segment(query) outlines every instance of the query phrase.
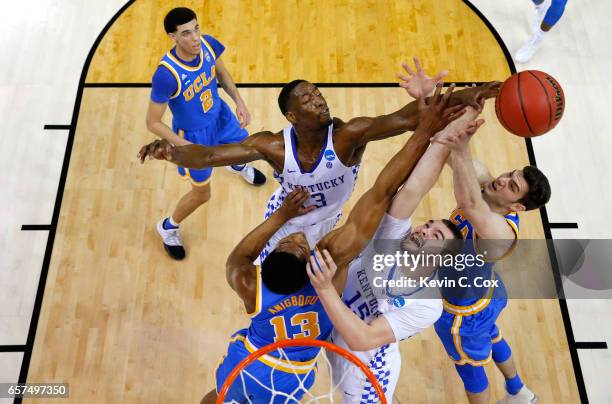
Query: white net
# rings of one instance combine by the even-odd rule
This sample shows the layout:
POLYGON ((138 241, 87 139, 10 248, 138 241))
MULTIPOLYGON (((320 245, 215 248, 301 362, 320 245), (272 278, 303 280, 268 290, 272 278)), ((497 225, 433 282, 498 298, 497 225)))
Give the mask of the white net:
MULTIPOLYGON (((240 403, 258 404, 262 401, 248 392, 248 385, 256 384, 260 390, 269 393, 269 402, 280 403, 342 403, 342 393, 339 389, 346 377, 354 377, 349 375, 353 369, 349 366, 343 366, 342 369, 334 368, 333 363, 335 358, 329 359, 333 355, 338 355, 329 350, 321 348, 313 365, 306 371, 302 368, 297 368, 286 364, 291 362, 284 348, 280 347, 262 357, 266 359, 272 357, 282 360, 280 361, 266 361, 271 370, 265 377, 252 375, 249 371, 249 366, 241 370, 233 382, 234 388, 237 384, 241 385, 245 400, 240 403), (295 379, 291 389, 287 389, 287 374, 292 374, 295 379), (275 385, 279 380, 283 380, 283 387, 281 388, 275 385), (277 363, 282 361, 282 370, 277 363), (314 384, 311 382, 314 376, 314 384)), ((222 399, 227 403, 238 403, 227 399, 222 399)), ((357 370, 359 365, 353 364, 357 370)))

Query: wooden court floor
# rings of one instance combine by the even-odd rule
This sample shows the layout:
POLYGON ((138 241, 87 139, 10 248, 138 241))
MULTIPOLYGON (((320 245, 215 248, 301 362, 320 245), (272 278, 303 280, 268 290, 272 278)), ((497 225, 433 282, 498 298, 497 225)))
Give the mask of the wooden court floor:
MULTIPOLYGON (((251 188, 224 170, 216 170, 212 183, 212 200, 184 223, 182 233, 189 257, 181 264, 166 257, 154 228, 156 221, 169 211, 189 186, 178 178, 174 165, 149 161, 142 167, 135 158, 139 146, 153 139, 143 124, 150 89, 128 85, 148 82, 157 60, 170 45, 160 26, 164 13, 175 4, 140 0, 131 5, 105 35, 88 70, 87 84, 116 83, 117 87, 84 89, 28 380, 70 382, 72 403, 119 402, 141 403, 197 402, 214 384, 212 372, 231 334, 248 323, 242 305, 225 282, 224 262, 233 245, 261 220, 268 195, 276 188, 271 180, 264 188, 251 188)), ((448 67, 453 81, 480 81, 505 78, 510 72, 500 47, 482 22, 460 1, 399 1, 377 2, 337 0, 324 3, 271 1, 257 3, 229 1, 204 11, 200 2, 189 2, 198 13, 203 30, 219 38, 227 47, 224 59, 237 83, 277 83, 300 77, 324 83, 361 83, 392 82, 400 62, 417 53, 432 70, 448 67)), ((502 316, 499 326, 513 348, 522 378, 542 398, 542 402, 575 403, 579 400, 558 301, 554 300, 513 300, 502 316)), ((403 370, 396 394, 397 403, 464 403, 463 387, 433 330, 402 343, 403 370)), ((410 100, 400 88, 357 88, 349 85, 339 88, 322 88, 334 115, 345 119, 361 115, 375 116, 398 109, 410 100)), ((494 174, 529 164, 524 141, 506 134, 497 122, 490 104, 483 113, 487 122, 472 143, 474 155, 488 164, 494 174)), ((249 131, 277 130, 287 125, 276 104, 278 88, 241 88, 241 92, 254 117, 249 131)), ((356 189, 346 209, 369 187, 384 164, 408 137, 404 135, 368 145, 356 189)), ((451 178, 447 170, 415 214, 415 223, 448 215, 453 206, 451 178)), ((542 222, 537 211, 522 215, 523 238, 543 238, 542 222)), ((493 397, 503 396, 503 378, 489 366, 493 397)), ((271 169, 259 161, 255 165, 271 177, 271 169)), ((546 275, 551 269, 544 265, 533 270, 546 275)))

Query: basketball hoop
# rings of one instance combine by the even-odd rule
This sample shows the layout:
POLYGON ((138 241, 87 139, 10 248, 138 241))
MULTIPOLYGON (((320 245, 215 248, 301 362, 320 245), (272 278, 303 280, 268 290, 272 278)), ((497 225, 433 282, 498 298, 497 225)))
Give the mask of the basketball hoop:
MULTIPOLYGON (((220 389, 216 403, 223 404, 226 396, 230 388, 236 379, 240 376, 244 382, 242 374, 246 367, 263 356, 273 351, 279 351, 280 355, 287 357, 282 348, 301 346, 304 347, 315 347, 324 348, 318 353, 316 360, 320 359, 327 363, 331 379, 332 373, 332 367, 330 362, 326 355, 321 355, 324 350, 332 352, 343 357, 361 370, 368 380, 382 404, 387 404, 386 398, 382 388, 374 375, 368 367, 354 355, 350 352, 338 346, 326 341, 304 338, 305 339, 284 340, 268 345, 252 353, 241 361, 233 370, 229 375, 220 389)), ((310 392, 300 383, 304 396, 301 401, 307 403, 319 403, 321 399, 326 399, 330 402, 334 402, 333 393, 337 386, 330 382, 328 393, 316 396, 310 392)), ((274 390, 273 383, 269 383, 270 385, 266 387, 272 394, 287 398, 287 402, 294 402, 298 400, 290 401, 291 396, 274 390)), ((345 372, 339 380, 343 380, 346 375, 345 372)), ((265 381, 260 381, 259 385, 264 386, 265 381)), ((248 393, 244 395, 248 398, 248 393)))

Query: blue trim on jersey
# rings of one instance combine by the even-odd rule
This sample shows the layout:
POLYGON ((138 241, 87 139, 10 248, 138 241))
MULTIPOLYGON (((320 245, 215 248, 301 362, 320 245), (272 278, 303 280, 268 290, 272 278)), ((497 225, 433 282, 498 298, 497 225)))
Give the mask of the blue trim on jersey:
POLYGON ((301 163, 298 157, 296 146, 297 141, 296 140, 296 134, 294 128, 291 128, 291 136, 292 148, 294 157, 299 169, 301 174, 311 173, 315 171, 322 159, 325 152, 327 148, 329 133, 329 129, 327 135, 325 139, 325 142, 316 161, 313 165, 310 170, 304 171, 301 163))

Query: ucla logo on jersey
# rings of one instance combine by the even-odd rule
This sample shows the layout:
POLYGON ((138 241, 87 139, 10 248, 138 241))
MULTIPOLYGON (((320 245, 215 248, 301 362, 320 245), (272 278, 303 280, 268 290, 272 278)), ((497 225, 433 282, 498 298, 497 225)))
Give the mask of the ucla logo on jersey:
POLYGON ((183 94, 185 101, 190 101, 196 95, 200 93, 203 89, 209 85, 216 76, 216 71, 215 66, 212 66, 210 76, 206 76, 206 72, 202 72, 198 77, 194 79, 193 83, 183 92, 183 94))
POLYGON ((329 161, 333 161, 335 158, 336 157, 334 152, 331 150, 326 150, 324 154, 325 159, 329 161))
POLYGON ((395 297, 392 301, 394 307, 400 308, 404 306, 405 304, 405 299, 401 296, 397 297, 395 297))

